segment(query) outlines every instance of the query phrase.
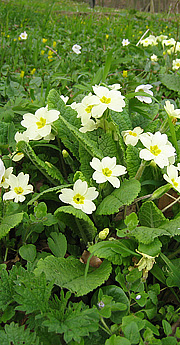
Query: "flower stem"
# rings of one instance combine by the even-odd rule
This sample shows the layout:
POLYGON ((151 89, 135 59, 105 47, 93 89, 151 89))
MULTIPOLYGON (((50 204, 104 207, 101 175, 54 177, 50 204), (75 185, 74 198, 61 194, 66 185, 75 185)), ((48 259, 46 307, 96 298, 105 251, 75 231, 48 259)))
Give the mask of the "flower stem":
POLYGON ((110 335, 112 335, 112 333, 107 325, 104 320, 103 317, 100 317, 100 319, 104 327, 102 328, 110 335))
POLYGON ((177 142, 176 134, 175 129, 170 117, 168 115, 168 122, 172 138, 172 142, 176 150, 177 156, 177 161, 179 158, 179 150, 177 142))
POLYGON ((146 161, 142 161, 140 166, 135 176, 135 179, 140 180, 141 177, 143 173, 146 166, 146 161))

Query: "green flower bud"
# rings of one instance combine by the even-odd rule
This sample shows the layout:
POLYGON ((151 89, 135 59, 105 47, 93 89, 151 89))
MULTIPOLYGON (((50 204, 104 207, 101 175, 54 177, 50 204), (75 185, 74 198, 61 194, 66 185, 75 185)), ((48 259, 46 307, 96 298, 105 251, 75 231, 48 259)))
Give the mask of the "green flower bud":
POLYGON ((101 240, 107 239, 105 238, 108 236, 109 232, 109 228, 107 228, 103 229, 101 232, 100 230, 99 237, 101 240))

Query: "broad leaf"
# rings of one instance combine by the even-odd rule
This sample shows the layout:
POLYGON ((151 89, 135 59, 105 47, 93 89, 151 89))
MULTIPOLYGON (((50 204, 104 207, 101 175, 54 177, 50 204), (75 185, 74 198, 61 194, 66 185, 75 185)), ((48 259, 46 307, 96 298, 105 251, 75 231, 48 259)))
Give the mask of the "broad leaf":
POLYGON ((116 189, 101 202, 97 209, 97 214, 102 215, 110 215, 116 213, 118 213, 120 207, 126 205, 130 205, 138 195, 140 191, 141 187, 140 182, 137 180, 134 179, 130 180, 126 180, 122 182, 120 188, 116 189))
POLYGON ((13 322, 9 325, 5 325, 5 330, 0 330, 0 344, 3 345, 17 345, 21 344, 28 345, 39 345, 39 339, 36 334, 36 332, 30 332, 30 329, 26 329, 25 326, 20 326, 18 325, 13 322))
POLYGON ((73 230, 79 237, 83 239, 83 240, 87 245, 87 242, 92 242, 94 238, 97 231, 96 226, 95 228, 94 224, 89 217, 89 216, 82 211, 73 207, 74 206, 62 206, 57 209, 54 214, 57 218, 63 222, 73 230))
POLYGON ((178 92, 180 91, 180 83, 179 76, 174 74, 165 74, 163 75, 159 75, 159 79, 163 85, 165 85, 168 89, 178 92))
POLYGON ((126 151, 126 158, 127 170, 130 178, 134 178, 140 166, 141 162, 141 160, 139 156, 139 150, 135 147, 131 145, 128 145, 126 151))
POLYGON ((0 226, 0 239, 7 235, 11 229, 18 225, 22 221, 23 217, 23 213, 16 213, 16 214, 8 216, 5 216, 2 220, 0 226))
POLYGON ((55 256, 60 257, 64 257, 65 253, 66 255, 67 247, 67 241, 65 236, 61 233, 51 232, 50 236, 48 239, 48 244, 50 249, 55 256))
POLYGON ((77 259, 73 257, 68 257, 67 259, 53 256, 49 256, 44 259, 40 259, 35 270, 36 275, 38 275, 42 272, 46 273, 47 280, 54 281, 54 283, 62 288, 66 288, 72 292, 76 293, 77 296, 81 296, 86 294, 93 290, 104 283, 108 278, 110 274, 112 269, 111 265, 108 261, 104 260, 100 267, 96 269, 90 268, 87 275, 85 281, 85 270, 86 266, 77 259))
POLYGON ((161 210, 151 201, 146 201, 148 202, 144 202, 140 209, 138 216, 139 218, 140 223, 142 226, 153 227, 153 228, 158 227, 162 224, 162 222, 166 221, 166 219, 161 210))

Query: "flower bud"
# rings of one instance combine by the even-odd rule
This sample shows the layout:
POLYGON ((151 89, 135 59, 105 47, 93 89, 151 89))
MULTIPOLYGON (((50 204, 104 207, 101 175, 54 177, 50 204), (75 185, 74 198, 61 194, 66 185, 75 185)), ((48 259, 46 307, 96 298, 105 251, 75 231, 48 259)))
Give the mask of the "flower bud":
POLYGON ((101 240, 107 239, 105 238, 108 236, 109 232, 109 228, 107 228, 103 229, 101 232, 100 230, 99 237, 101 240))
POLYGON ((64 148, 62 151, 63 158, 68 158, 69 154, 64 148))

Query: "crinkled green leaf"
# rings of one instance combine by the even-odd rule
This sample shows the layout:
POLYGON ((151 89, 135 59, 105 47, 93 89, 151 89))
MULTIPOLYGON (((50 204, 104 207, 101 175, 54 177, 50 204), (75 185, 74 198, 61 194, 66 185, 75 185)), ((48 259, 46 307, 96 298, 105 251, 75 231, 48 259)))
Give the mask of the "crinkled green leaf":
POLYGON ((168 89, 178 92, 180 91, 180 80, 178 75, 172 74, 162 74, 164 75, 159 75, 159 79, 163 85, 167 87, 168 89))
POLYGON ((112 268, 110 263, 106 260, 104 260, 100 267, 96 269, 90 268, 87 275, 85 281, 85 271, 86 265, 82 263, 77 259, 73 257, 68 257, 67 259, 53 256, 49 256, 44 259, 40 259, 35 270, 36 275, 38 275, 42 272, 46 273, 47 280, 54 281, 55 284, 63 288, 66 288, 72 292, 76 293, 77 296, 81 296, 86 294, 93 290, 104 283, 108 278, 111 272, 112 268))
POLYGON ((0 344, 3 345, 22 345, 20 344, 27 345, 38 345, 39 343, 39 339, 36 334, 36 332, 30 332, 30 329, 26 329, 25 326, 20 326, 18 325, 13 322, 9 325, 5 325, 5 330, 0 330, 0 344))
POLYGON ((140 166, 141 162, 141 160, 139 156, 139 150, 135 147, 131 145, 128 145, 126 151, 126 160, 127 170, 130 178, 134 178, 140 166))
POLYGON ((139 219, 140 223, 142 226, 153 227, 160 227, 158 226, 162 224, 162 222, 166 221, 166 219, 161 210, 157 207, 153 201, 147 201, 143 203, 138 214, 139 219))
POLYGON ((35 201, 39 199, 45 195, 49 193, 57 193, 59 190, 59 193, 62 188, 67 188, 73 185, 71 184, 67 184, 65 185, 57 186, 50 188, 49 188, 45 190, 40 193, 36 194, 37 195, 33 197, 27 204, 28 205, 32 205, 35 201))
POLYGON ((111 194, 104 198, 104 199, 98 207, 97 210, 97 214, 100 215, 110 215, 116 213, 118 213, 120 207, 126 205, 130 205, 138 195, 140 191, 141 187, 140 182, 137 180, 133 179, 131 180, 126 180, 122 182, 120 188, 114 190, 111 194))
POLYGON ((9 124, 5 122, 2 122, 1 120, 0 125, 0 147, 3 147, 8 144, 8 132, 9 124))
POLYGON ((159 254, 161 251, 162 244, 157 237, 153 240, 154 241, 147 244, 145 244, 141 242, 138 247, 138 251, 139 251, 146 254, 151 256, 155 256, 159 254))
POLYGON ((155 228, 151 227, 139 226, 141 227, 138 227, 130 233, 138 240, 138 241, 142 243, 147 244, 151 243, 154 239, 160 236, 167 235, 165 236, 170 236, 169 232, 164 229, 159 228, 155 228))
POLYGON ((54 165, 49 162, 45 161, 45 162, 40 159, 39 158, 29 144, 24 141, 19 141, 17 144, 18 151, 23 152, 31 161, 41 172, 43 174, 50 179, 53 184, 57 185, 59 181, 62 184, 64 181, 64 179, 60 171, 54 165))
POLYGON ((96 332, 98 328, 99 315, 98 314, 97 308, 93 308, 89 309, 88 310, 86 306, 86 310, 84 307, 81 311, 80 308, 72 309, 71 308, 71 313, 69 310, 69 315, 65 315, 64 320, 59 320, 54 316, 49 313, 47 314, 48 320, 47 320, 43 322, 43 326, 44 326, 48 327, 48 331, 51 332, 60 333, 60 334, 64 333, 64 339, 67 345, 71 340, 73 340, 77 341, 79 343, 82 337, 88 336, 90 332, 96 332))
POLYGON ((57 218, 63 222, 68 226, 81 238, 82 238, 85 243, 90 242, 92 242, 94 238, 97 231, 96 226, 95 228, 94 224, 89 217, 89 216, 82 211, 73 207, 74 206, 62 206, 57 209, 54 214, 57 218))
POLYGON ((0 239, 7 235, 11 229, 18 225, 22 221, 23 217, 23 213, 16 213, 16 214, 8 216, 5 216, 2 220, 0 226, 0 239))

